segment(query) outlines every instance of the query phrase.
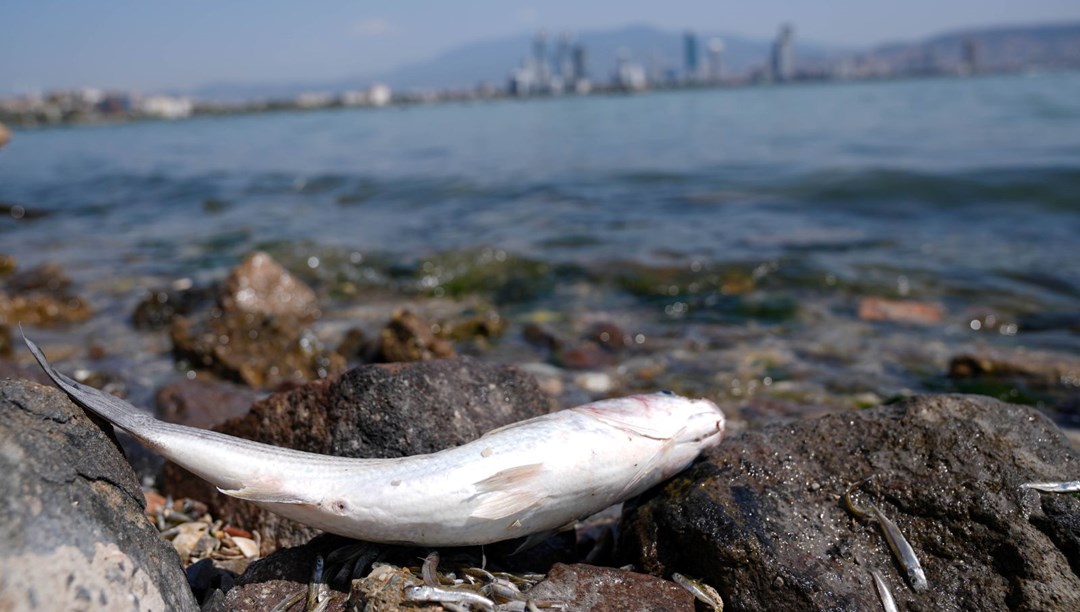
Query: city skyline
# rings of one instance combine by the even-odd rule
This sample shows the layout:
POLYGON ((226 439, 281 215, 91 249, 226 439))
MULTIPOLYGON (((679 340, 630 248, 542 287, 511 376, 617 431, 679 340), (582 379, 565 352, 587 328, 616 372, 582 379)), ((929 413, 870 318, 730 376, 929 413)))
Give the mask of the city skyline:
POLYGON ((0 67, 0 96, 81 86, 150 91, 186 91, 214 82, 312 81, 370 76, 425 59, 458 45, 545 27, 554 33, 643 23, 679 32, 689 27, 772 40, 780 23, 791 23, 799 33, 799 40, 853 47, 919 38, 950 29, 1080 19, 1080 5, 1056 0, 1041 0, 1021 6, 1004 0, 962 1, 943 7, 921 0, 897 8, 844 0, 823 11, 792 1, 777 0, 738 7, 703 0, 670 2, 661 7, 637 3, 520 2, 512 6, 485 0, 451 8, 431 2, 373 8, 352 3, 334 3, 313 14, 292 3, 266 2, 256 12, 243 7, 196 2, 167 6, 122 0, 93 5, 21 3, 8 7, 0 51, 7 60, 0 67))

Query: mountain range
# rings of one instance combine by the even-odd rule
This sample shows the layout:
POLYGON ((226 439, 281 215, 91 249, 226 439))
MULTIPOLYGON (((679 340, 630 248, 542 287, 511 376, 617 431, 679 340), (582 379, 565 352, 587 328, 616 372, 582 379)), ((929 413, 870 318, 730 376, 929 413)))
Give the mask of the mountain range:
MULTIPOLYGON (((797 65, 819 67, 844 58, 872 59, 905 67, 932 57, 936 61, 950 61, 961 56, 966 43, 976 41, 983 65, 1005 69, 1028 66, 1051 67, 1080 67, 1080 23, 986 28, 945 33, 918 41, 894 43, 863 49, 854 49, 800 40, 796 31, 793 48, 797 65)), ((186 93, 201 99, 218 100, 242 100, 292 97, 307 90, 335 92, 362 89, 375 82, 387 83, 395 90, 470 88, 485 83, 503 87, 512 70, 520 66, 532 50, 536 32, 530 32, 458 46, 424 61, 408 64, 383 73, 354 75, 324 82, 242 83, 221 83, 208 85, 186 93)), ((645 25, 634 25, 616 29, 570 33, 573 41, 586 47, 586 70, 592 79, 606 82, 614 70, 618 54, 623 53, 647 68, 682 69, 684 53, 684 32, 668 31, 645 25)), ((729 33, 696 32, 702 57, 709 41, 716 37, 724 41, 723 63, 726 74, 740 75, 767 63, 773 42, 729 33)), ((561 31, 547 36, 547 56, 552 57, 561 31)))

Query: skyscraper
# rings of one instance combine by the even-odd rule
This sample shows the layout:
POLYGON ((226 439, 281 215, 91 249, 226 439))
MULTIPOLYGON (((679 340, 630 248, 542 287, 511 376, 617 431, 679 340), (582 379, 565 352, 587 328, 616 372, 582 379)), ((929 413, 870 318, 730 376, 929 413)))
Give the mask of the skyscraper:
POLYGON ((773 46, 771 62, 771 76, 774 81, 781 82, 790 81, 794 74, 793 39, 793 30, 790 25, 783 25, 773 46))
POLYGON ((708 68, 709 80, 714 83, 720 82, 723 78, 723 59, 724 43, 722 39, 715 37, 710 39, 707 46, 708 60, 708 68))
POLYGON ((534 41, 533 58, 535 74, 538 86, 543 89, 547 89, 550 79, 550 70, 546 54, 547 33, 542 30, 538 32, 534 41))
POLYGON ((696 81, 699 76, 699 54, 697 38, 693 31, 688 31, 684 34, 685 72, 685 79, 688 81, 696 81))

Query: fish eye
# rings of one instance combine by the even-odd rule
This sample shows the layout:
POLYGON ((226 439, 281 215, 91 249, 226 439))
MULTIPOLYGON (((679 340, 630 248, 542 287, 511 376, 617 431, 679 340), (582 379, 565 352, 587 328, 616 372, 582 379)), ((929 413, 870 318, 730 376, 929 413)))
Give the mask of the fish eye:
POLYGON ((658 394, 661 395, 670 397, 674 397, 676 395, 673 391, 668 389, 666 389, 658 391, 658 394))

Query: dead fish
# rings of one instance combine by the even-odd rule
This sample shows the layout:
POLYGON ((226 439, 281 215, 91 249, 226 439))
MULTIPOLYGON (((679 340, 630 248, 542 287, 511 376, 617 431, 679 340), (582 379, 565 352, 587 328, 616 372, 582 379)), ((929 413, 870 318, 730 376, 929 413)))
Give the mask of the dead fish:
POLYGON ((903 535, 897 525, 887 517, 875 506, 871 506, 869 511, 864 510, 855 505, 850 495, 855 487, 851 487, 844 495, 845 504, 849 511, 858 518, 862 519, 874 515, 891 550, 904 571, 912 589, 918 592, 926 590, 928 586, 927 579, 913 548, 903 535))
POLYGON ((695 598, 711 608, 715 612, 722 612, 724 606, 722 598, 714 588, 702 582, 691 579, 677 572, 672 574, 672 580, 692 594, 695 598))
POLYGON ((47 374, 74 401, 131 434, 144 445, 216 486, 222 493, 250 501, 270 511, 325 531, 370 542, 427 546, 476 545, 529 536, 528 545, 577 520, 639 494, 686 468, 703 450, 720 443, 726 421, 720 409, 710 400, 685 398, 666 392, 600 401, 519 422, 489 432, 473 442, 432 454, 386 459, 365 459, 334 457, 275 447, 214 432, 158 421, 119 398, 77 382, 51 368, 38 346, 24 337, 24 341, 47 374))
POLYGON ((471 607, 476 607, 480 609, 493 612, 495 608, 495 602, 477 593, 447 588, 422 585, 413 585, 405 588, 404 593, 406 599, 419 602, 435 602, 443 604, 461 604, 471 607))
POLYGON ((1063 493, 1076 492, 1080 491, 1080 481, 1065 481, 1063 482, 1033 482, 1021 484, 1020 488, 1033 489, 1044 492, 1059 493, 1063 493))
POLYGON ((898 612, 897 606, 889 588, 882 575, 876 570, 870 570, 875 586, 885 612, 898 612))

